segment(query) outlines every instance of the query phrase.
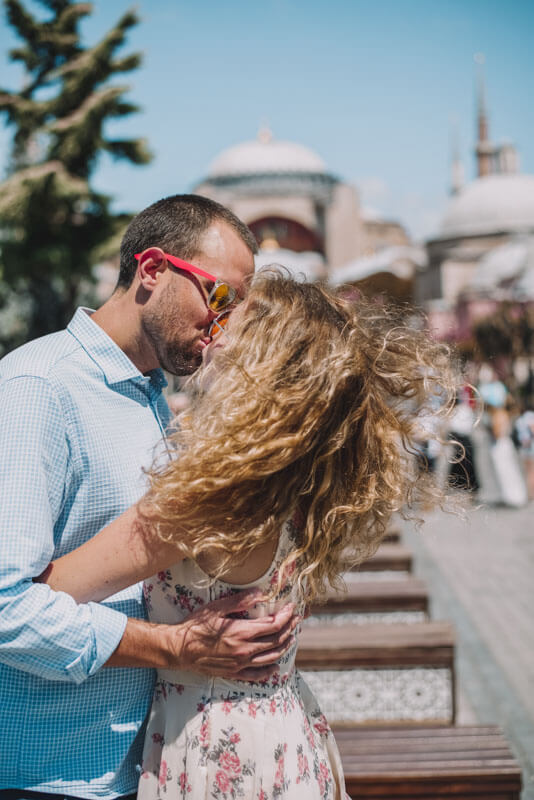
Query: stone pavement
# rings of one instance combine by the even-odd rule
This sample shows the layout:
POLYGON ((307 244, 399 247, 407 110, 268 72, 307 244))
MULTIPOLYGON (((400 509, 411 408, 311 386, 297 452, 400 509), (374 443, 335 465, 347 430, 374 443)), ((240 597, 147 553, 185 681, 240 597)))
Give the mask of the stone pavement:
POLYGON ((498 724, 502 727, 523 769, 524 789, 521 800, 534 800, 534 502, 519 510, 499 508, 480 508, 467 511, 467 519, 441 512, 428 515, 422 528, 416 530, 413 524, 403 523, 403 542, 414 552, 415 562, 414 573, 427 581, 431 600, 431 614, 434 619, 448 619, 454 623, 457 635, 458 722, 498 724))

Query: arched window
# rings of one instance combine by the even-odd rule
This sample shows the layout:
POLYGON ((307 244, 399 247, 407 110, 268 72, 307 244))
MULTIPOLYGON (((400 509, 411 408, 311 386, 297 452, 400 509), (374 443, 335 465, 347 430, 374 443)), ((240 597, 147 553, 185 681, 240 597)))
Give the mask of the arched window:
POLYGON ((285 249, 297 252, 318 252, 324 255, 324 243, 318 235, 298 222, 287 218, 273 216, 261 218, 248 224, 255 236, 261 249, 285 249))

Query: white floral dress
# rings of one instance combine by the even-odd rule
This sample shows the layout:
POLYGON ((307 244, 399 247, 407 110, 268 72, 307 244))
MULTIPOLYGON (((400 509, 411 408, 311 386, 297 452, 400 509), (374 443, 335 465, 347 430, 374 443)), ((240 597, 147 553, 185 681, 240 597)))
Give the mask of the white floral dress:
MULTIPOLYGON (((328 724, 309 689, 295 669, 296 643, 279 662, 279 669, 270 680, 259 684, 211 678, 186 671, 159 670, 147 731, 138 794, 140 800, 152 798, 199 800, 280 800, 339 800, 346 797, 339 753, 328 724)), ((290 550, 295 530, 293 522, 283 526, 277 551, 270 568, 262 578, 244 587, 217 581, 208 585, 205 575, 193 561, 187 560, 145 582, 145 596, 151 621, 175 624, 206 603, 253 586, 268 590, 277 580, 278 568, 290 550)), ((292 590, 289 582, 282 591, 279 603, 286 602, 292 590)))

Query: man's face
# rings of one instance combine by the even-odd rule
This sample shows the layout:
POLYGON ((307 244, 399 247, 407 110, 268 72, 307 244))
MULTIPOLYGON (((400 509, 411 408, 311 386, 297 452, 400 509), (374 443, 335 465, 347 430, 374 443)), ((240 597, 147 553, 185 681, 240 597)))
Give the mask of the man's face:
MULTIPOLYGON (((209 343, 208 329, 216 314, 207 307, 206 299, 213 284, 205 278, 177 270, 169 266, 146 306, 143 315, 143 327, 161 366, 171 374, 180 375, 192 374, 201 364, 203 352, 209 343)), ((245 293, 248 279, 254 271, 254 256, 234 230, 224 222, 216 221, 209 227, 200 240, 200 250, 190 261, 236 289, 242 298, 245 293)), ((179 257, 181 253, 171 253, 179 257)))

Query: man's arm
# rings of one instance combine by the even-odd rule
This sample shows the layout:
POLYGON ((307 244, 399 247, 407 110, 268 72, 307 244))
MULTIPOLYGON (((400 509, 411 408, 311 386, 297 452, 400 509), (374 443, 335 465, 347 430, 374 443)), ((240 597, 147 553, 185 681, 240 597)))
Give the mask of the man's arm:
POLYGON ((140 517, 136 503, 79 547, 50 563, 42 574, 34 581, 44 583, 55 591, 67 592, 79 603, 104 600, 126 588, 133 585, 182 560, 182 553, 176 544, 162 541, 140 517))
POLYGON ((24 376, 0 381, 0 553, 0 661, 14 668, 29 672, 45 679, 78 683, 95 673, 114 653, 126 628, 127 616, 110 608, 93 603, 78 605, 68 594, 53 592, 46 586, 32 583, 32 577, 42 571, 53 557, 55 546, 55 524, 64 510, 66 491, 72 479, 72 462, 64 414, 49 382, 39 377, 24 376))
POLYGON ((242 597, 206 607, 179 626, 159 626, 131 619, 111 608, 92 602, 78 604, 70 595, 32 581, 33 576, 41 573, 52 559, 55 548, 54 525, 64 509, 66 487, 72 479, 69 443, 65 427, 65 416, 52 389, 46 380, 34 377, 22 377, 0 382, 0 448, 0 553, 0 661, 14 668, 29 672, 49 680, 80 683, 105 665, 151 667, 192 668, 215 675, 255 675, 258 680, 266 672, 246 673, 278 658, 281 642, 287 643, 295 623, 289 609, 264 622, 228 619, 227 615, 239 609, 242 597))

